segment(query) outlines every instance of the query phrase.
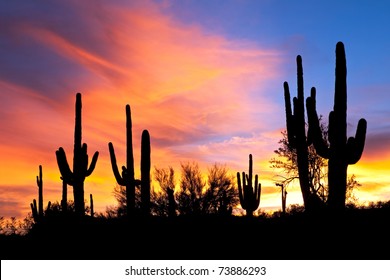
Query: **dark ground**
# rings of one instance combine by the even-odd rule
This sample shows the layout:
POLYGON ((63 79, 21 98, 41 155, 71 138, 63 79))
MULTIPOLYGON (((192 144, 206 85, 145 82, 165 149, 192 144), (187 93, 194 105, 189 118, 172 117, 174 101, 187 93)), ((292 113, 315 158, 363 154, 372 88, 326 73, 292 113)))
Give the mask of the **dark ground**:
POLYGON ((226 217, 209 216, 205 217, 177 217, 173 219, 154 217, 130 221, 117 219, 107 219, 86 217, 81 220, 57 218, 38 223, 26 236, 0 236, 0 255, 2 260, 9 259, 22 260, 20 259, 95 260, 176 259, 207 259, 234 260, 239 259, 290 260, 338 260, 342 259, 359 260, 367 260, 390 259, 390 211, 386 209, 355 210, 348 211, 341 216, 323 215, 325 214, 308 215, 301 213, 283 217, 273 218, 255 217, 251 218, 234 216, 226 217))

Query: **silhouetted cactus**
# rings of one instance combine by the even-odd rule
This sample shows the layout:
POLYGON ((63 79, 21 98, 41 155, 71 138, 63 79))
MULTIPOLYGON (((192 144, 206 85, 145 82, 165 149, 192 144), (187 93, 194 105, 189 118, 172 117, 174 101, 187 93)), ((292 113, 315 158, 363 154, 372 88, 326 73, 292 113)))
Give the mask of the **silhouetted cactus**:
POLYGON ((286 205, 287 193, 286 188, 283 183, 276 183, 276 186, 279 186, 281 188, 281 192, 282 208, 282 213, 285 214, 286 214, 286 205))
POLYGON ((90 194, 90 213, 91 217, 94 217, 94 207, 93 200, 93 196, 94 195, 90 194))
POLYGON ((297 97, 293 97, 293 112, 291 107, 290 94, 288 83, 284 81, 284 93, 286 116, 286 122, 288 141, 289 146, 296 150, 297 158, 297 164, 299 177, 299 181, 305 209, 309 211, 316 210, 320 205, 320 199, 315 194, 310 191, 313 187, 310 179, 309 172, 308 148, 309 144, 306 135, 306 127, 304 107, 304 86, 303 75, 302 58, 298 55, 296 59, 297 65, 297 97))
POLYGON ((61 209, 63 213, 66 213, 67 211, 67 184, 65 180, 64 181, 62 177, 60 177, 62 181, 62 192, 61 209))
POLYGON ((30 205, 32 211, 32 215, 35 222, 36 222, 43 217, 44 212, 43 207, 43 184, 42 167, 43 166, 39 165, 39 174, 40 175, 36 176, 36 180, 38 189, 38 207, 35 198, 33 201, 30 205))
POLYGON ((140 161, 141 169, 141 210, 142 214, 146 216, 150 214, 150 179, 151 159, 151 155, 150 136, 148 130, 143 130, 142 134, 141 143, 141 163, 140 161))
POLYGON ((252 218, 254 210, 255 212, 259 206, 260 201, 261 189, 261 185, 258 181, 258 176, 256 173, 255 178, 254 187, 252 186, 253 182, 252 183, 253 175, 253 165, 252 156, 250 153, 249 158, 249 173, 242 172, 242 181, 241 183, 240 172, 237 172, 237 182, 238 186, 240 203, 242 208, 246 210, 246 215, 252 218))
POLYGON ((355 164, 361 157, 364 148, 367 123, 365 119, 360 119, 358 125, 355 137, 351 137, 347 139, 347 88, 346 77, 347 73, 345 51, 344 46, 342 42, 338 42, 336 46, 335 90, 334 99, 334 107, 329 116, 328 136, 329 144, 322 138, 322 134, 320 129, 319 120, 316 110, 316 91, 314 86, 311 91, 311 96, 307 98, 306 104, 309 120, 309 136, 312 140, 317 154, 324 158, 329 159, 328 164, 328 182, 329 186, 328 205, 331 210, 338 211, 343 210, 345 206, 347 175, 347 169, 349 164, 355 164))
POLYGON ((73 190, 75 207, 75 213, 81 216, 85 215, 84 188, 84 184, 85 178, 91 175, 96 165, 99 153, 95 151, 90 165, 88 169, 88 163, 87 144, 82 143, 82 126, 81 109, 82 111, 81 93, 76 93, 75 114, 75 122, 74 143, 73 166, 73 173, 71 170, 68 163, 64 149, 61 146, 56 152, 57 162, 63 179, 68 185, 73 186, 73 190))
POLYGON ((126 194, 127 214, 129 217, 134 215, 135 211, 135 187, 141 185, 141 210, 143 214, 149 214, 150 210, 150 168, 151 164, 150 155, 150 137, 147 130, 143 130, 141 141, 141 180, 136 180, 134 177, 134 163, 132 139, 132 124, 130 107, 127 103, 126 108, 126 166, 122 166, 122 177, 118 168, 113 144, 110 142, 108 143, 112 168, 114 175, 118 184, 126 187, 126 194))
POLYGON ((30 203, 30 205, 32 212, 32 216, 34 221, 37 222, 39 221, 39 217, 37 204, 36 199, 33 199, 33 201, 34 202, 30 203))

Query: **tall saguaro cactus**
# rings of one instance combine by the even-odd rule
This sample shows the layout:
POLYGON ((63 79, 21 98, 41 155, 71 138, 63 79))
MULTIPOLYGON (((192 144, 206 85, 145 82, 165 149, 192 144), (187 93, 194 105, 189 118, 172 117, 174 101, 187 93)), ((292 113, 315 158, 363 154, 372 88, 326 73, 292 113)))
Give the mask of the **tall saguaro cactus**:
POLYGON ((113 144, 110 142, 108 143, 112 168, 114 175, 118 184, 126 187, 126 193, 127 215, 130 217, 135 215, 135 187, 141 185, 141 210, 143 214, 149 214, 150 210, 150 173, 151 163, 150 156, 151 152, 150 145, 150 136, 147 130, 143 130, 141 141, 141 180, 135 180, 134 169, 134 162, 132 138, 132 123, 130 106, 127 103, 126 108, 126 166, 122 166, 122 176, 120 173, 118 167, 113 144))
POLYGON ((242 183, 241 181, 240 172, 237 172, 237 181, 239 192, 239 197, 242 208, 246 210, 246 214, 249 218, 253 216, 253 212, 256 211, 259 206, 260 202, 261 189, 261 185, 258 181, 258 174, 255 175, 255 181, 253 187, 253 166, 252 153, 249 156, 249 173, 242 172, 242 183))
POLYGON ((134 216, 135 206, 135 192, 136 182, 134 176, 134 159, 133 155, 132 132, 132 127, 131 112, 130 107, 127 103, 126 108, 126 166, 122 166, 122 177, 118 168, 115 153, 113 144, 111 142, 108 144, 109 148, 111 163, 113 172, 117 182, 121 186, 126 186, 126 196, 127 216, 134 216))
POLYGON ((74 143, 73 166, 73 171, 70 169, 64 149, 61 146, 56 152, 57 162, 63 179, 68 185, 73 186, 75 209, 76 214, 83 216, 85 214, 84 191, 84 182, 86 177, 90 176, 94 169, 95 168, 99 153, 95 152, 88 168, 89 161, 87 151, 87 144, 82 142, 82 122, 81 113, 82 109, 81 94, 77 92, 76 96, 75 111, 75 120, 74 143))
POLYGON ((309 165, 308 154, 309 156, 308 148, 309 144, 306 135, 306 127, 304 107, 304 86, 303 75, 302 58, 298 55, 296 59, 297 65, 297 97, 293 97, 293 111, 291 107, 290 93, 288 83, 284 81, 284 93, 286 116, 286 125, 287 129, 288 143, 292 148, 296 150, 299 181, 305 209, 309 211, 315 210, 318 206, 319 200, 315 195, 311 193, 312 185, 311 181, 309 177, 309 165))
POLYGON ((149 215, 150 211, 150 177, 151 161, 151 157, 150 136, 148 130, 143 130, 142 134, 141 143, 141 159, 140 163, 141 167, 141 210, 143 215, 149 215))
POLYGON ((345 50, 342 42, 338 42, 336 46, 335 90, 334 97, 334 107, 329 116, 328 136, 329 146, 323 138, 320 129, 319 120, 316 109, 316 89, 312 88, 310 97, 308 97, 306 103, 309 120, 309 135, 312 140, 317 153, 324 158, 329 159, 328 166, 328 182, 329 186, 328 203, 329 208, 334 211, 342 211, 345 207, 347 176, 347 171, 348 165, 357 163, 361 157, 364 148, 367 125, 365 118, 359 120, 355 137, 351 137, 347 139, 347 85, 346 78, 347 74, 345 50))

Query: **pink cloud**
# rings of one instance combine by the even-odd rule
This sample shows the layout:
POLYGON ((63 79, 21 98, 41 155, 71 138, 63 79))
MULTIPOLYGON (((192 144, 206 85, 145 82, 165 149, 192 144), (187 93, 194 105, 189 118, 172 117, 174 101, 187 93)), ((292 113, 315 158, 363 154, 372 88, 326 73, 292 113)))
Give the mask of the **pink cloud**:
MULTIPOLYGON (((66 9, 84 8, 82 16, 73 21, 80 26, 72 25, 71 19, 65 16, 56 21, 53 17, 22 20, 12 28, 14 38, 25 36, 42 49, 34 48, 35 52, 47 52, 57 64, 67 65, 67 69, 55 69, 64 76, 56 75, 56 87, 64 85, 60 92, 53 92, 53 99, 50 90, 44 90, 45 82, 51 79, 51 69, 42 69, 34 77, 34 70, 30 73, 36 80, 43 80, 39 88, 29 88, 14 80, 0 77, 1 99, 7 98, 12 106, 1 106, 0 111, 11 123, 2 121, 0 125, 5 139, 0 149, 2 165, 7 165, 5 172, 12 175, 3 174, 1 184, 12 184, 15 176, 18 184, 30 188, 35 185, 35 174, 39 163, 44 166, 45 185, 52 190, 47 196, 51 201, 60 200, 61 194, 58 170, 54 153, 59 146, 64 147, 71 161, 73 147, 74 103, 76 91, 83 93, 83 141, 87 143, 90 155, 99 150, 100 154, 95 171, 85 182, 86 194, 94 193, 96 211, 104 211, 106 206, 115 202, 111 192, 116 183, 111 170, 107 145, 110 140, 114 143, 119 164, 123 164, 125 155, 125 105, 130 103, 132 110, 134 143, 136 168, 138 173, 140 138, 143 129, 148 129, 151 134, 152 150, 152 165, 164 167, 173 162, 177 164, 188 159, 205 163, 228 159, 229 163, 242 162, 231 167, 239 170, 247 168, 247 154, 252 151, 259 162, 270 160, 263 152, 270 147, 269 142, 277 143, 278 137, 265 134, 269 128, 267 122, 272 112, 279 110, 278 105, 273 103, 266 89, 279 77, 279 66, 281 62, 278 51, 266 49, 247 41, 236 41, 217 34, 211 35, 198 26, 182 24, 161 13, 158 5, 149 3, 126 7, 110 3, 103 6, 87 7, 85 3, 70 2, 66 9), (230 154, 229 158, 217 157, 222 154, 230 154), (63 25, 63 19, 69 20, 68 25, 63 25), (15 172, 21 168, 25 172, 15 172)), ((20 195, 19 200, 28 205, 30 201, 20 195)))

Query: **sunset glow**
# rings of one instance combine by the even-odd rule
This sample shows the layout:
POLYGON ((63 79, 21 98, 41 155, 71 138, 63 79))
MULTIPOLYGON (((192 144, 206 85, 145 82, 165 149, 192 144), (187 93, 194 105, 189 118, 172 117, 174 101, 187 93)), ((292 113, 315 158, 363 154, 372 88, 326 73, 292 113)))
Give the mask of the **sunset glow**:
MULTIPOLYGON (((23 1, 23 5, 7 2, 0 5, 0 216, 24 218, 30 210, 30 202, 37 197, 36 178, 39 164, 43 166, 44 204, 61 200, 61 180, 54 152, 60 147, 64 147, 69 161, 73 158, 74 106, 76 92, 82 93, 83 142, 87 143, 90 159, 95 151, 99 151, 99 158, 94 172, 85 180, 85 197, 88 201, 90 192, 94 197, 95 211, 102 212, 116 202, 112 192, 116 184, 111 167, 108 143, 113 142, 119 166, 125 165, 125 105, 130 104, 132 113, 134 157, 137 178, 139 174, 141 132, 146 128, 151 135, 152 165, 161 168, 173 166, 179 183, 181 162, 197 162, 204 173, 215 163, 225 164, 232 174, 248 170, 248 154, 254 157, 254 173, 258 174, 263 188, 259 209, 277 209, 281 207, 280 192, 274 181, 277 171, 270 168, 269 160, 273 157, 285 126, 283 82, 288 81, 293 96, 296 96, 296 71, 295 58, 299 53, 303 57, 306 97, 312 86, 317 86, 318 112, 326 117, 333 107, 335 44, 342 40, 346 47, 348 74, 348 134, 354 135, 359 118, 366 118, 368 125, 366 144, 361 161, 347 169, 363 185, 355 192, 360 202, 390 200, 390 80, 387 74, 390 62, 388 51, 390 44, 388 39, 378 35, 373 41, 369 30, 358 36, 359 25, 354 26, 361 13, 379 12, 367 28, 380 29, 387 34, 388 18, 385 23, 384 7, 374 7, 370 10, 357 8, 349 29, 317 26, 308 26, 301 18, 293 27, 287 17, 279 21, 278 7, 256 1, 220 1, 225 10, 211 15, 206 1, 118 1, 112 2, 66 1, 35 2, 23 1), (242 23, 247 23, 246 33, 240 33, 242 23), (231 23, 225 18, 229 14, 234 16, 231 23), (385 57, 378 59, 378 52, 385 57)), ((303 203, 299 186, 290 188, 286 204, 303 203)), ((344 19, 328 17, 324 22, 335 25, 345 23, 344 19)), ((68 195, 72 200, 72 192, 69 186, 68 195)), ((284 7, 280 12, 290 14, 284 7)))

